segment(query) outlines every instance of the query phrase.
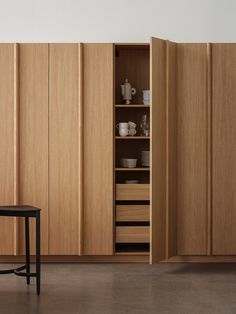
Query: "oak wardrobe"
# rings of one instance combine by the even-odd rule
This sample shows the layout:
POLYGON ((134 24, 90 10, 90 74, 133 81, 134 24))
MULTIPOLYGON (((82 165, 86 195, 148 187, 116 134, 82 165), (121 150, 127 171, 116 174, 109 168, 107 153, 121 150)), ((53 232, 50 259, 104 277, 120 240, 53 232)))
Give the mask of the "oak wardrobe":
MULTIPOLYGON (((236 195, 235 191, 236 181, 236 106, 236 44, 176 43, 151 37, 150 44, 109 43, 105 44, 70 43, 62 44, 0 44, 0 204, 29 204, 42 208, 42 253, 44 261, 165 262, 212 262, 236 260, 236 195), (129 105, 123 103, 120 86, 127 77, 137 91, 129 105), (137 135, 121 137, 115 125, 124 121, 134 121, 137 125, 137 135), (136 168, 121 167, 121 158, 137 158, 136 168), (149 134, 143 135, 139 123, 144 115, 150 126, 149 134), (142 151, 150 151, 150 165, 142 166, 142 151), (143 105, 142 90, 150 90, 150 104, 143 105), (130 184, 126 184, 127 180, 135 180, 130 184)), ((20 219, 0 218, 0 261, 18 261, 24 253, 24 228, 20 219)), ((34 244, 34 230, 32 230, 32 248, 34 244)))

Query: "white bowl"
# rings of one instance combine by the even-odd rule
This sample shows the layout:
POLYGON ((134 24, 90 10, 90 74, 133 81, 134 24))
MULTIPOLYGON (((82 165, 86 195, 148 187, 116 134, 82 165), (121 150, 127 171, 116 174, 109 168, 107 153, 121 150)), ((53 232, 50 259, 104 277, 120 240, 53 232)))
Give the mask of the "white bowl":
POLYGON ((125 168, 135 168, 137 165, 137 159, 133 159, 123 158, 119 161, 121 162, 121 166, 125 168))
POLYGON ((125 183, 128 184, 137 184, 140 182, 137 180, 126 180, 125 183))

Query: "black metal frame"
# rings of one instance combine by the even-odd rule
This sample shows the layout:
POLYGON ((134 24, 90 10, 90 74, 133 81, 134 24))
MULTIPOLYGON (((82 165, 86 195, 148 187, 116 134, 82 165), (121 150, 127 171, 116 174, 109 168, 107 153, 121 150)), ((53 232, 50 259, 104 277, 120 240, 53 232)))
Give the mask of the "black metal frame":
MULTIPOLYGON (((31 277, 36 277, 36 285, 37 295, 40 295, 41 268, 40 242, 40 209, 28 207, 30 208, 26 210, 20 210, 21 206, 16 206, 17 209, 14 212, 14 206, 11 206, 11 210, 7 211, 5 206, 1 207, 0 205, 0 216, 11 217, 25 217, 25 250, 26 264, 22 266, 15 269, 0 270, 0 274, 8 274, 13 273, 18 276, 26 277, 26 281, 29 286, 31 277), (30 271, 30 243, 29 222, 29 218, 36 218, 36 272, 32 273, 30 271), (26 272, 22 272, 22 270, 26 270, 26 272)), ((26 206, 22 206, 23 209, 26 206)))

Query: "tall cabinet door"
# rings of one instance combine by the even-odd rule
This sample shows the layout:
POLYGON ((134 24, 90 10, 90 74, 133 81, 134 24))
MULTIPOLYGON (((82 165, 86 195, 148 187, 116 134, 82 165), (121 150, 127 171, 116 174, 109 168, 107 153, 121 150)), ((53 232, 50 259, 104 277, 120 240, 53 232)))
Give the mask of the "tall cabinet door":
POLYGON ((212 121, 213 125, 212 138, 212 194, 212 220, 213 224, 212 228, 213 238, 212 242, 213 254, 218 255, 236 255, 236 190, 236 44, 212 44, 212 51, 212 121))
POLYGON ((83 189, 84 193, 83 210, 83 255, 109 255, 113 254, 113 44, 84 44, 84 56, 83 60, 84 72, 83 82, 84 86, 84 114, 83 119, 84 145, 83 150, 84 174, 83 189))
POLYGON ((208 215, 207 183, 208 164, 207 135, 207 44, 178 44, 177 47, 177 144, 177 255, 203 255, 207 254, 207 213, 208 215))
MULTIPOLYGON (((14 134, 14 81, 14 44, 0 44, 0 135, 1 133, 0 140, 0 204, 5 205, 14 204, 14 181, 15 177, 14 168, 14 143, 15 139, 14 134)), ((0 255, 14 255, 14 242, 15 222, 13 218, 0 217, 0 255)))
POLYGON ((79 50, 78 44, 50 44, 49 51, 49 149, 49 251, 50 255, 77 255, 79 251, 79 213, 78 209, 79 205, 78 195, 79 191, 79 108, 78 104, 79 50))
POLYGON ((150 262, 156 262, 164 259, 166 255, 166 41, 152 37, 151 41, 150 54, 151 52, 150 65, 151 69, 150 73, 151 101, 151 112, 150 110, 151 123, 151 178, 150 182, 151 186, 151 226, 150 230, 151 248, 150 262))
MULTIPOLYGON (((41 216, 41 228, 42 232, 41 241, 42 254, 48 255, 48 162, 48 44, 19 44, 19 61, 20 95, 19 99, 20 105, 20 126, 19 131, 20 153, 19 163, 20 165, 20 183, 19 198, 20 204, 29 204, 42 209, 41 216)), ((20 234, 19 249, 20 254, 24 254, 24 221, 21 221, 19 225, 20 234)), ((32 253, 35 252, 35 228, 33 220, 30 225, 31 233, 31 243, 32 253)))

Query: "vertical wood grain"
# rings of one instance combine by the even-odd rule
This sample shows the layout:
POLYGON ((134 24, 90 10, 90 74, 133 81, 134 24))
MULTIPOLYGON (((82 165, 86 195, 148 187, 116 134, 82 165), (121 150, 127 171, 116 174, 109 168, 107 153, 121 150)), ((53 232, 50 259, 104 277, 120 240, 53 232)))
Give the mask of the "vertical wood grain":
POLYGON ((109 255, 113 254, 113 44, 85 44, 84 47, 84 158, 84 233, 84 248, 83 253, 86 255, 109 255))
POLYGON ((79 189, 78 181, 79 171, 79 137, 78 133, 79 129, 78 104, 78 80, 79 74, 78 59, 78 44, 50 44, 50 67, 49 84, 50 88, 49 105, 49 163, 50 167, 49 174, 50 206, 50 216, 49 239, 50 243, 49 250, 50 254, 55 255, 78 255, 79 240, 78 238, 79 230, 79 203, 78 199, 79 189))
POLYGON ((150 202, 151 206, 150 231, 150 243, 151 247, 150 258, 151 263, 159 261, 165 258, 166 254, 166 122, 167 124, 166 117, 166 41, 155 38, 151 38, 151 45, 150 50, 151 54, 150 63, 150 78, 151 100, 151 114, 150 118, 151 124, 151 174, 151 178, 150 182, 151 186, 151 198, 150 202))
POLYGON ((213 224, 213 255, 236 255, 236 195, 235 191, 236 183, 236 96, 236 44, 212 44, 212 67, 213 71, 212 76, 212 132, 213 141, 212 152, 213 156, 212 161, 212 172, 213 210, 212 214, 213 224))
POLYGON ((177 251, 178 255, 205 255, 207 252, 207 44, 178 44, 177 55, 177 99, 178 103, 177 150, 177 175, 178 179, 177 208, 177 236, 178 240, 177 247, 177 251))
MULTIPOLYGON (((20 82, 20 94, 19 98, 20 104, 20 204, 29 204, 38 207, 42 209, 41 216, 42 220, 41 227, 42 232, 41 241, 42 254, 48 255, 48 44, 20 44, 19 50, 20 66, 19 70, 20 82)), ((24 255, 24 222, 22 219, 19 226, 20 238, 20 253, 24 255)), ((31 233, 31 254, 35 253, 35 226, 33 220, 30 225, 31 233)))
POLYGON ((167 89, 167 101, 166 99, 167 107, 167 174, 167 184, 166 188, 167 194, 167 202, 166 219, 167 223, 166 236, 166 257, 169 258, 177 254, 177 230, 176 226, 177 212, 177 103, 176 99, 177 93, 177 86, 176 77, 177 73, 176 69, 177 53, 177 44, 172 42, 167 41, 167 75, 166 79, 167 89))
MULTIPOLYGON (((0 162, 0 204, 5 205, 14 204, 15 200, 14 194, 15 182, 14 184, 15 176, 15 133, 14 128, 15 124, 14 117, 15 112, 14 101, 14 82, 15 78, 14 63, 14 44, 0 44, 0 118, 0 162)), ((13 255, 16 253, 15 240, 15 222, 13 218, 0 217, 0 237, 1 241, 0 248, 0 255, 13 255)))

